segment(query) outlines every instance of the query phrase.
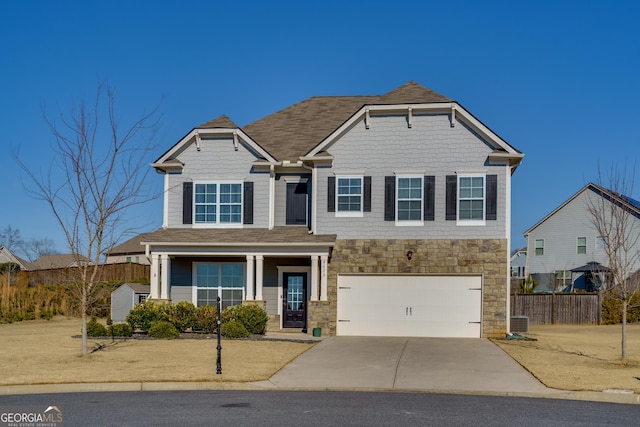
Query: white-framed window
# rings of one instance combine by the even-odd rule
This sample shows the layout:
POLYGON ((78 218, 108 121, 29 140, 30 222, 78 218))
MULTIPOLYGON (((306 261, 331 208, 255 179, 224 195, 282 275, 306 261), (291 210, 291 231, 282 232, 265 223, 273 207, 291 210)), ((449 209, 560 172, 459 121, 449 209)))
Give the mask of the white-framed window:
POLYGON ((217 303, 217 297, 221 296, 221 305, 223 309, 230 306, 241 304, 244 298, 245 286, 244 263, 227 263, 199 262, 194 264, 193 273, 194 287, 193 285, 194 292, 193 299, 196 306, 210 305, 214 307, 217 303))
POLYGON ((608 237, 606 236, 597 236, 596 239, 596 249, 606 249, 608 246, 608 237))
POLYGON ((544 239, 536 239, 535 242, 534 253, 536 256, 540 256, 544 255, 544 239))
POLYGON ((587 252, 587 238, 585 237, 577 237, 577 254, 586 254, 587 252))
POLYGON ((194 225, 208 225, 215 224, 223 226, 241 226, 242 222, 242 216, 243 184, 240 182, 196 182, 194 185, 194 225))
POLYGON ((336 176, 336 216, 363 216, 363 176, 336 176))
POLYGON ((424 181, 424 176, 404 176, 400 175, 396 177, 396 225, 423 225, 423 201, 424 193, 423 189, 424 181))
POLYGON ((465 225, 485 225, 485 174, 465 174, 463 175, 458 175, 458 205, 457 213, 458 224, 465 225))

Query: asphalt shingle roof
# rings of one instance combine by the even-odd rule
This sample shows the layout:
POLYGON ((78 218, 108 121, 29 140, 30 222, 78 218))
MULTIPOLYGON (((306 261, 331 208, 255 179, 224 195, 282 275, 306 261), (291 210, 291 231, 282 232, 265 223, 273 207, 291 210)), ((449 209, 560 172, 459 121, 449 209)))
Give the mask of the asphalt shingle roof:
POLYGON ((146 243, 162 243, 169 242, 177 244, 192 244, 197 245, 205 243, 210 246, 234 244, 240 246, 248 246, 278 244, 331 244, 336 240, 336 235, 319 235, 309 234, 307 227, 275 227, 271 230, 254 228, 234 229, 201 229, 183 228, 161 229, 151 233, 147 233, 142 241, 146 243))
MULTIPOLYGON (((365 105, 386 105, 451 102, 452 100, 429 89, 417 83, 411 81, 385 95, 365 96, 322 96, 309 98, 242 127, 243 131, 278 160, 285 160, 296 161, 315 147, 365 105)), ((223 115, 198 127, 201 128, 238 128, 228 117, 223 115)))

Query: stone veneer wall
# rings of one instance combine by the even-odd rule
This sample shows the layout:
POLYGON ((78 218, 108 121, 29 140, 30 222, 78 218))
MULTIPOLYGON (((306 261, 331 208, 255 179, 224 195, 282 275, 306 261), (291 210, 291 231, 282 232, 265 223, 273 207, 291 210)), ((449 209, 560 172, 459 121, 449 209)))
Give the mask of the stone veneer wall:
POLYGON ((482 337, 491 337, 504 336, 506 332, 509 266, 506 239, 449 239, 433 240, 381 239, 351 239, 336 241, 328 268, 328 301, 310 301, 308 308, 308 330, 318 327, 322 328, 322 335, 336 335, 337 274, 431 274, 462 275, 475 274, 483 276, 482 305, 482 337), (409 248, 413 251, 412 261, 408 261, 406 254, 409 248))

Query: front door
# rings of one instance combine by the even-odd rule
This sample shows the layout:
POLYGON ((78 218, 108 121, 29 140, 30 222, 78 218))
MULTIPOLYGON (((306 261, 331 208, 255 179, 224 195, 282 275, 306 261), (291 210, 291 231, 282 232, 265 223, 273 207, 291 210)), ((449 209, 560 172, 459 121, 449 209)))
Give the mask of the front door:
POLYGON ((305 328, 306 324, 306 297, 307 277, 307 273, 283 273, 283 328, 305 328))

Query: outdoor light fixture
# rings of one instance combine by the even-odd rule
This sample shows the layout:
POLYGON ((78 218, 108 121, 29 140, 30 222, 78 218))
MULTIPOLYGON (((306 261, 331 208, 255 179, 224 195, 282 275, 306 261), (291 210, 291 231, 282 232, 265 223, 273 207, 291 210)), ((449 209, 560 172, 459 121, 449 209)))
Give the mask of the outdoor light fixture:
POLYGON ((413 255, 413 251, 410 249, 409 249, 406 254, 408 260, 411 261, 413 255))

